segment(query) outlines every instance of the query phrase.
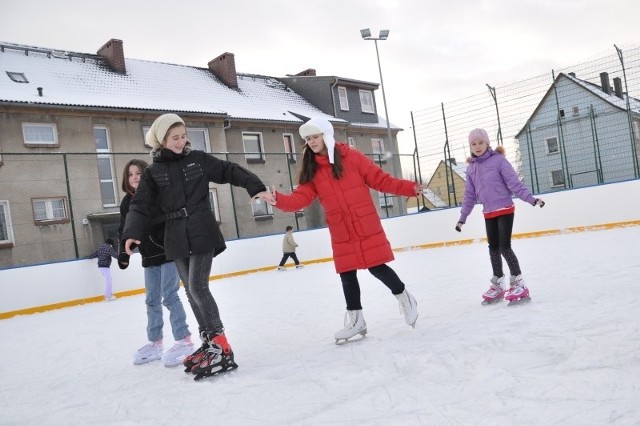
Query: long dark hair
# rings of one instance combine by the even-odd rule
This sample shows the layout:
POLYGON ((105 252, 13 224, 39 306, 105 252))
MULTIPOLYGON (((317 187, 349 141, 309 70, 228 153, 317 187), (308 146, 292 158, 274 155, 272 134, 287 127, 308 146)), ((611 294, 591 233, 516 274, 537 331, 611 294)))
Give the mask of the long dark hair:
POLYGON ((135 190, 129 183, 128 174, 129 176, 129 168, 133 165, 138 167, 141 173, 148 167, 148 163, 142 160, 138 159, 132 159, 127 162, 124 168, 121 186, 122 190, 126 193, 134 194, 135 190))
MULTIPOLYGON (((303 184, 312 181, 315 175, 317 168, 317 164, 315 160, 315 154, 312 149, 305 145, 303 154, 302 163, 298 178, 298 183, 303 184)), ((341 157, 337 148, 337 146, 334 146, 334 162, 332 165, 332 177, 337 180, 341 178, 343 173, 343 169, 341 157)))

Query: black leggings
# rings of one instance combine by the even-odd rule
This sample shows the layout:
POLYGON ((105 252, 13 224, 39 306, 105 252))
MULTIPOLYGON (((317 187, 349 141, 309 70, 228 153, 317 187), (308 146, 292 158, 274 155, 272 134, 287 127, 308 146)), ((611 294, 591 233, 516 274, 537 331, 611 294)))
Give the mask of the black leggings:
MULTIPOLYGON (((362 310, 360 288, 357 276, 357 270, 340 273, 344 295, 347 305, 346 310, 362 310)), ((374 267, 368 268, 369 272, 375 277, 381 281, 391 290, 392 294, 397 295, 404 292, 405 286, 393 269, 386 264, 382 264, 374 267)))
POLYGON ((514 217, 514 213, 489 219, 485 219, 486 232, 489 245, 489 251, 493 275, 500 278, 504 275, 502 265, 502 260, 501 255, 505 259, 510 270, 510 274, 516 276, 521 274, 519 263, 517 258, 511 247, 511 240, 514 217))

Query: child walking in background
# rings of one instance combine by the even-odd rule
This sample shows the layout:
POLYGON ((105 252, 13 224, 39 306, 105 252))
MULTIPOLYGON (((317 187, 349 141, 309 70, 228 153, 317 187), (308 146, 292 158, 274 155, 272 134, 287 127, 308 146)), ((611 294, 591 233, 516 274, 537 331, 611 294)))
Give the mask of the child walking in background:
POLYGON ((106 301, 111 301, 116 299, 112 292, 112 279, 110 267, 111 266, 112 258, 117 258, 117 253, 114 247, 114 242, 111 238, 107 238, 104 243, 99 246, 97 250, 87 257, 90 258, 98 258, 98 268, 105 280, 105 291, 104 296, 106 301))
POLYGON ((529 291, 525 284, 516 255, 511 247, 511 241, 515 207, 513 200, 513 194, 523 201, 535 206, 543 207, 545 203, 542 199, 534 197, 518 177, 514 169, 504 155, 504 147, 498 146, 494 151, 490 146, 490 141, 487 133, 484 129, 476 128, 470 132, 468 137, 471 153, 466 174, 465 194, 458 223, 455 228, 459 233, 477 202, 482 203, 487 237, 489 245, 489 254, 493 274, 490 287, 483 295, 483 304, 493 303, 502 300, 503 296, 511 304, 521 301, 529 301, 529 291), (503 272, 502 257, 506 260, 510 273, 510 288, 505 293, 505 277, 503 272))
POLYGON ((295 240, 293 236, 293 226, 287 226, 285 235, 283 239, 282 250, 283 248, 283 256, 277 269, 280 271, 286 271, 286 268, 284 266, 289 257, 291 257, 295 264, 297 269, 304 267, 300 263, 295 252, 296 248, 298 245, 295 240))
POLYGON ((274 190, 272 205, 284 211, 293 212, 309 206, 317 197, 323 207, 330 235, 335 268, 341 279, 346 304, 345 327, 335 334, 336 343, 340 344, 359 334, 365 337, 367 328, 362 311, 360 288, 357 276, 357 269, 366 269, 389 288, 399 302, 406 323, 414 327, 418 316, 416 300, 407 290, 397 274, 386 263, 395 259, 372 199, 369 188, 382 192, 414 197, 423 188, 413 182, 395 178, 386 173, 365 155, 343 143, 335 143, 334 130, 330 122, 321 118, 313 118, 300 127, 299 132, 306 142, 299 178, 299 185, 289 196, 274 190))
MULTIPOLYGON (((186 356, 190 355, 194 350, 190 332, 186 320, 186 314, 178 293, 179 289, 179 280, 177 270, 174 262, 167 260, 164 248, 164 218, 159 209, 156 207, 150 210, 152 221, 144 231, 145 235, 139 246, 144 271, 145 299, 147 318, 147 336, 149 343, 140 348, 134 355, 134 365, 138 365, 161 359, 166 367, 174 367, 180 365, 186 356), (163 304, 169 311, 169 318, 175 345, 163 355, 163 304)), ((142 174, 148 165, 144 160, 132 159, 125 166, 122 178, 122 189, 126 194, 122 200, 120 207, 120 219, 119 236, 122 233, 131 201, 139 184, 142 174)), ((129 255, 124 250, 124 240, 121 239, 121 249, 118 258, 118 264, 121 269, 126 269, 129 264, 129 255)))
POLYGON ((237 368, 233 352, 225 334, 217 304, 210 291, 209 279, 213 258, 226 249, 225 242, 210 206, 209 197, 209 182, 239 186, 245 188, 251 197, 271 201, 271 196, 259 178, 236 163, 225 161, 199 150, 191 150, 184 121, 177 114, 163 114, 156 119, 145 136, 146 144, 152 148, 151 153, 153 161, 144 171, 138 187, 131 201, 122 234, 127 254, 132 255, 132 248, 143 240, 147 224, 152 220, 156 205, 165 216, 164 246, 166 258, 175 262, 180 277, 184 285, 188 300, 198 323, 202 346, 184 360, 185 371, 194 373, 196 380, 237 368))

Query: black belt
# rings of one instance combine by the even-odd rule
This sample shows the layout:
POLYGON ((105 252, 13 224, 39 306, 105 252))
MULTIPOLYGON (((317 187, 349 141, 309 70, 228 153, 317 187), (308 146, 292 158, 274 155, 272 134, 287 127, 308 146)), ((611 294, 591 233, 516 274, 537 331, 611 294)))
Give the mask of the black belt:
POLYGON ((182 208, 176 211, 166 214, 165 219, 167 220, 171 220, 183 218, 188 217, 189 215, 185 206, 182 208))

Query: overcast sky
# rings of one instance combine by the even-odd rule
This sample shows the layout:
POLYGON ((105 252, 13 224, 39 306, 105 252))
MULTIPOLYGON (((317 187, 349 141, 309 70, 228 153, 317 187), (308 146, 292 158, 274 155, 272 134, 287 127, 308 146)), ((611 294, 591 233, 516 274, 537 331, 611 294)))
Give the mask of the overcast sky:
MULTIPOLYGON (((389 40, 378 42, 390 120, 406 130, 400 134, 401 153, 412 152, 410 113, 486 91, 486 82, 494 86, 537 76, 615 52, 614 44, 622 48, 636 46, 640 42, 638 22, 640 0, 324 0, 285 1, 236 0, 225 2, 207 0, 167 1, 113 0, 99 4, 82 0, 21 0, 4 2, 0 16, 0 41, 93 54, 111 38, 123 40, 125 57, 201 67, 225 51, 235 54, 236 71, 280 77, 314 67, 319 75, 332 75, 374 82, 380 82, 374 42, 361 40, 359 29, 370 28, 375 36, 381 28, 390 30, 389 40)), ((377 98, 379 113, 384 117, 382 94, 378 89, 377 98)))

